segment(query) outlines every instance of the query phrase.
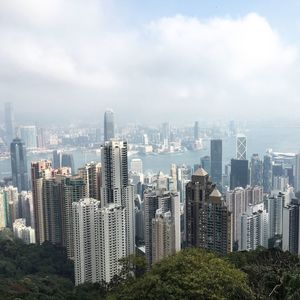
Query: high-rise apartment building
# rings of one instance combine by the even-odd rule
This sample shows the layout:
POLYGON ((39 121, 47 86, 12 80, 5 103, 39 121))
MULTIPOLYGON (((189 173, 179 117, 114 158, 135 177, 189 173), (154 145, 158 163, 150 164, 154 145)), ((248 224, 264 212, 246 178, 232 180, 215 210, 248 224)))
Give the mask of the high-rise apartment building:
POLYGON ((115 138, 115 127, 114 112, 111 110, 107 110, 104 115, 104 141, 108 141, 114 138, 115 138))
POLYGON ((247 160, 247 140, 245 135, 239 134, 238 133, 236 140, 236 159, 241 160, 247 160))
POLYGON ((85 183, 86 193, 86 197, 87 197, 99 200, 101 199, 101 193, 100 189, 101 185, 101 176, 102 178, 101 171, 101 163, 91 162, 85 165, 85 166, 78 169, 78 175, 83 179, 85 183))
POLYGON ((31 163, 31 172, 32 188, 33 204, 34 208, 35 224, 34 228, 36 233, 36 242, 42 244, 45 240, 45 222, 44 217, 45 211, 44 213, 43 192, 43 179, 47 179, 52 177, 52 172, 51 161, 47 160, 40 161, 31 163))
POLYGON ((221 187, 222 183, 222 140, 220 139, 213 139, 215 140, 211 140, 210 148, 211 166, 211 177, 213 182, 219 187, 221 187))
POLYGON ((26 220, 22 218, 18 219, 16 219, 13 224, 13 228, 14 236, 22 240, 26 244, 31 244, 36 242, 35 239, 35 230, 30 226, 26 226, 26 220))
POLYGON ((275 236, 282 235, 282 221, 284 202, 284 194, 280 193, 278 195, 274 195, 270 196, 266 199, 266 205, 269 216, 269 238, 274 238, 275 236))
POLYGON ((125 208, 114 203, 110 203, 105 207, 101 208, 100 201, 90 198, 86 198, 72 204, 73 214, 74 247, 75 249, 75 284, 77 285, 86 282, 102 282, 100 281, 110 282, 113 277, 119 274, 121 268, 119 260, 127 255, 126 244, 125 208))
POLYGON ((144 194, 144 211, 145 233, 144 232, 145 241, 146 257, 149 267, 154 263, 157 262, 167 256, 175 253, 180 250, 181 245, 180 230, 180 202, 178 194, 179 193, 167 191, 163 189, 148 188, 144 194))
POLYGON ((24 144, 20 139, 16 138, 17 139, 14 139, 10 145, 11 163, 12 177, 12 181, 14 186, 17 187, 19 192, 28 190, 28 181, 27 160, 27 156, 26 149, 24 144))
POLYGON ((208 173, 204 169, 200 168, 192 175, 192 180, 187 184, 186 189, 186 243, 188 247, 199 247, 215 251, 223 255, 225 255, 232 251, 232 216, 227 207, 220 193, 215 186, 209 179, 208 173))
POLYGON ((298 199, 293 199, 291 204, 290 204, 283 208, 283 222, 282 245, 282 250, 284 251, 288 251, 295 255, 300 255, 300 203, 298 199))
POLYGON ((127 142, 113 140, 105 142, 106 143, 101 149, 102 184, 101 193, 101 205, 104 207, 111 203, 115 203, 116 205, 120 205, 126 209, 126 232, 127 254, 135 254, 135 241, 134 196, 134 186, 129 185, 128 170, 127 142))
POLYGON ((272 189, 272 159, 271 155, 268 154, 264 156, 263 163, 263 189, 264 193, 270 194, 272 189))

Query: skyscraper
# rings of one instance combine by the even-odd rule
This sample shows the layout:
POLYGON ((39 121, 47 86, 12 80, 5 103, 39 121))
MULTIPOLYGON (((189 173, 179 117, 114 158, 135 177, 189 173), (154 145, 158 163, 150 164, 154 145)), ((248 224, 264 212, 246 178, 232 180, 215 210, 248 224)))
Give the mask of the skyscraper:
POLYGON ((85 183, 86 193, 86 197, 95 199, 100 200, 101 198, 100 186, 101 186, 101 163, 91 162, 85 165, 85 166, 78 169, 78 175, 83 179, 85 183))
POLYGON ((153 263, 157 262, 167 256, 175 253, 180 250, 181 241, 180 236, 180 204, 178 194, 174 192, 167 191, 163 189, 148 188, 144 194, 144 211, 145 231, 144 235, 145 239, 145 243, 146 257, 149 268, 153 263))
POLYGON ((204 170, 210 174, 211 172, 211 161, 210 156, 205 156, 201 158, 201 166, 204 170))
POLYGON ((12 181, 14 186, 17 187, 19 192, 28 190, 28 179, 27 162, 27 158, 26 149, 24 144, 20 139, 16 138, 12 142, 10 146, 11 159, 12 181))
POLYGON ((272 189, 272 159, 270 155, 268 154, 264 156, 263 165, 263 189, 264 193, 266 193, 270 194, 272 189))
POLYGON ((75 172, 74 161, 73 154, 69 153, 62 153, 61 158, 61 167, 66 167, 71 168, 72 174, 76 173, 75 172))
POLYGON ((72 204, 73 214, 73 222, 75 259, 74 263, 75 267, 75 284, 77 285, 86 282, 99 282, 104 281, 108 283, 114 276, 119 274, 121 267, 119 261, 126 256, 125 210, 125 208, 112 203, 101 209, 100 201, 90 198, 86 198, 72 204))
POLYGON ((20 126, 19 131, 20 129, 20 136, 22 140, 25 144, 28 150, 29 149, 33 149, 37 148, 37 133, 36 126, 32 125, 27 125, 29 126, 20 126))
POLYGON ((111 203, 115 203, 116 205, 120 205, 125 208, 126 222, 126 235, 127 255, 134 254, 135 252, 135 236, 134 203, 134 186, 129 185, 128 176, 128 165, 127 146, 127 142, 123 141, 107 141, 101 149, 102 184, 101 193, 101 205, 104 207, 111 203))
POLYGON ((261 160, 260 159, 258 154, 253 154, 251 158, 250 169, 250 180, 251 186, 262 186, 263 182, 263 164, 261 160))
POLYGON ((114 112, 111 110, 107 110, 104 115, 104 141, 108 141, 114 138, 115 136, 115 127, 114 112))
POLYGON ((222 196, 209 179, 208 173, 204 169, 200 168, 192 175, 192 179, 186 186, 186 243, 187 247, 199 247, 215 251, 223 255, 227 254, 228 252, 232 251, 232 234, 231 230, 232 226, 232 217, 226 206, 222 196))
POLYGON ((295 169, 295 177, 294 181, 295 180, 294 184, 295 186, 295 190, 296 192, 300 191, 300 154, 299 152, 296 156, 295 169))
POLYGON ((218 139, 214 139, 216 140, 211 140, 210 156, 211 158, 211 177, 213 182, 219 187, 221 187, 222 183, 222 140, 218 139))
POLYGON ((45 225, 44 214, 43 191, 43 179, 51 178, 52 172, 51 161, 45 160, 40 161, 31 163, 31 171, 32 189, 33 203, 34 209, 35 223, 34 227, 36 235, 36 242, 42 244, 45 240, 45 225))
POLYGON ((199 139, 200 135, 199 137, 199 123, 197 120, 194 125, 194 139, 195 141, 199 139))
POLYGON ((246 160, 247 158, 247 140, 245 135, 239 134, 238 133, 236 140, 236 158, 239 160, 246 160))
POLYGON ((6 144, 9 145, 15 137, 15 131, 14 116, 13 107, 12 103, 8 102, 4 104, 4 119, 6 144))
POLYGON ((241 187, 245 188, 248 184, 248 177, 249 172, 248 167, 248 160, 242 160, 232 159, 231 162, 230 184, 230 189, 232 190, 237 187, 241 187))

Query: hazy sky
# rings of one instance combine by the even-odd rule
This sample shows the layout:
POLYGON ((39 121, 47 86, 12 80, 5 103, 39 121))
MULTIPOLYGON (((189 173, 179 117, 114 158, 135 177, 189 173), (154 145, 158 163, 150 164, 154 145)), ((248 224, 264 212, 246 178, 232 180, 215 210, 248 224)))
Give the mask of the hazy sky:
POLYGON ((248 1, 153 0, 149 1, 130 0, 0 0, 0 108, 7 101, 13 101, 18 119, 29 122, 58 120, 102 120, 105 108, 113 108, 120 122, 151 122, 161 123, 167 120, 178 123, 193 120, 245 119, 249 120, 298 118, 300 114, 299 50, 300 32, 299 1, 252 0, 248 1))

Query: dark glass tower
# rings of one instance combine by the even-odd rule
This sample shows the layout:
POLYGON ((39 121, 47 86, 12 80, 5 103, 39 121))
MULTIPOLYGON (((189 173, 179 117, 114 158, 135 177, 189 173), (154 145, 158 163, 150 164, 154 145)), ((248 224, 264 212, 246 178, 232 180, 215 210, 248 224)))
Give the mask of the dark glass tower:
POLYGON ((108 141, 114 138, 115 136, 115 131, 114 116, 114 112, 111 110, 107 110, 104 115, 104 141, 108 141))
POLYGON ((17 187, 19 192, 28 190, 28 179, 27 162, 27 158, 26 149, 24 144, 20 139, 16 138, 12 142, 10 146, 11 159, 12 181, 14 186, 17 187))
POLYGON ((263 165, 263 189, 264 193, 271 193, 272 185, 272 160, 271 156, 267 154, 267 155, 264 156, 263 165))
POLYGON ((211 156, 210 154, 211 160, 211 177, 213 182, 220 188, 222 184, 222 140, 220 139, 213 139, 215 140, 211 140, 211 149, 210 147, 211 156))
POLYGON ((230 189, 232 190, 237 187, 240 187, 245 188, 248 184, 249 173, 248 166, 248 160, 242 160, 232 159, 231 161, 231 165, 230 184, 230 189))

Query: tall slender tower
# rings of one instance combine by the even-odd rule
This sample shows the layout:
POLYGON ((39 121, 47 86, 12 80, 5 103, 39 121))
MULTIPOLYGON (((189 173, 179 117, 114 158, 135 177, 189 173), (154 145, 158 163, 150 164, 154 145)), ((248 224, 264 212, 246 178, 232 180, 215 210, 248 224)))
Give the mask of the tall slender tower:
POLYGON ((258 154, 253 154, 251 158, 250 173, 250 180, 251 186, 262 186, 263 184, 263 164, 258 154))
POLYGON ((247 140, 245 135, 239 134, 238 133, 236 140, 236 158, 239 160, 246 160, 247 158, 247 140))
POLYGON ((4 113, 5 131, 6 141, 7 145, 9 145, 15 137, 15 129, 14 118, 13 107, 12 103, 8 102, 6 102, 4 108, 4 113))
POLYGON ((27 158, 26 149, 24 144, 21 140, 17 138, 18 139, 14 139, 10 146, 11 160, 12 179, 13 183, 14 186, 17 187, 19 192, 28 190, 28 179, 27 162, 27 158))
POLYGON ((123 141, 107 141, 101 149, 102 182, 101 195, 101 204, 103 207, 113 203, 120 205, 126 209, 126 233, 127 255, 134 254, 135 252, 135 231, 134 208, 134 186, 129 185, 128 176, 127 142, 123 141))
POLYGON ((216 140, 211 140, 211 146, 210 151, 211 155, 211 173, 212 181, 219 187, 223 186, 222 185, 222 140, 220 139, 214 139, 216 140))
POLYGON ((51 161, 47 160, 40 161, 31 163, 31 169, 32 191, 33 201, 35 220, 34 228, 36 233, 36 242, 42 244, 45 240, 45 225, 44 214, 43 191, 43 179, 51 178, 52 172, 51 161))
POLYGON ((107 110, 104 115, 104 140, 105 142, 110 140, 114 138, 115 136, 115 127, 114 112, 111 110, 107 110))

